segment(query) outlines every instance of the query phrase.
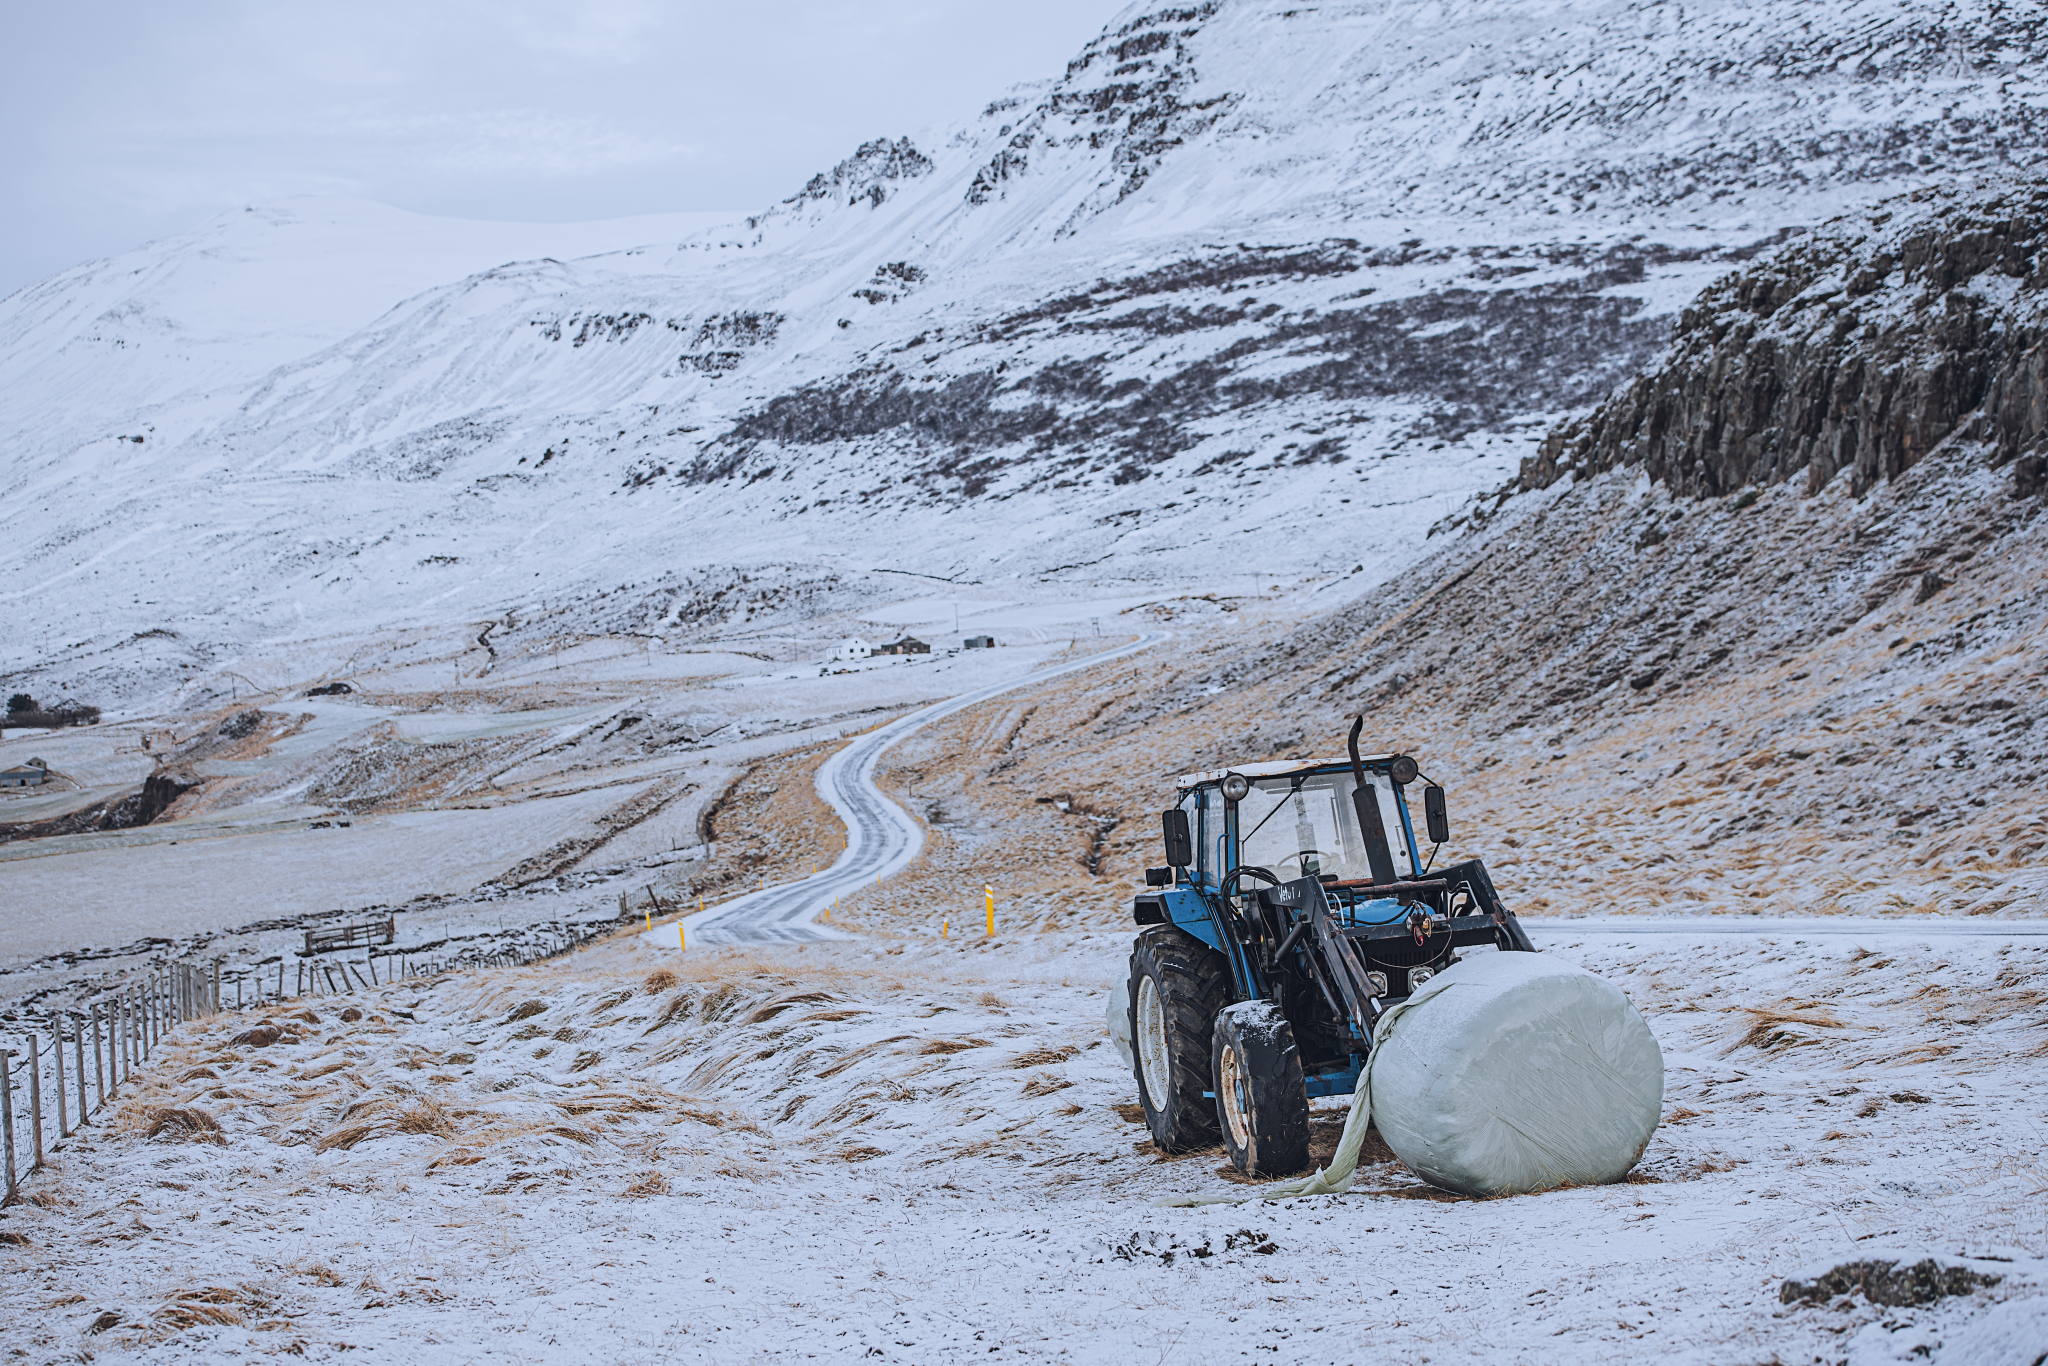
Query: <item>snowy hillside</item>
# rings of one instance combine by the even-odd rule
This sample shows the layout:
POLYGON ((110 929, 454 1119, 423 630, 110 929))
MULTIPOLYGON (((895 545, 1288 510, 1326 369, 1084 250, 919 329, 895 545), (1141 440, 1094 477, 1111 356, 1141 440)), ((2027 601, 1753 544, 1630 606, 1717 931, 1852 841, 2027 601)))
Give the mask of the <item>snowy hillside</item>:
POLYGON ((1917 184, 1999 170, 2043 143, 2048 22, 2033 10, 1987 12, 1907 0, 1870 4, 1288 6, 1242 1, 1124 12, 1052 82, 1012 92, 954 129, 872 140, 775 207, 724 230, 648 230, 649 245, 589 257, 560 246, 411 294, 434 254, 359 237, 343 249, 397 306, 370 318, 327 305, 375 294, 313 285, 327 273, 280 234, 233 233, 245 281, 290 277, 261 319, 210 314, 212 255, 174 244, 56 278, 0 307, 9 455, 4 475, 11 670, 137 700, 222 685, 217 670, 260 641, 499 619, 511 639, 628 631, 668 638, 748 630, 787 650, 901 587, 889 570, 998 585, 1025 596, 1185 584, 1254 571, 1279 583, 1398 572, 1430 524, 1513 472, 1557 419, 1591 406, 1664 344, 1674 312, 1714 277, 1784 231, 1917 184), (141 345, 175 318, 190 345, 141 345), (155 291, 127 308, 131 278, 155 291))

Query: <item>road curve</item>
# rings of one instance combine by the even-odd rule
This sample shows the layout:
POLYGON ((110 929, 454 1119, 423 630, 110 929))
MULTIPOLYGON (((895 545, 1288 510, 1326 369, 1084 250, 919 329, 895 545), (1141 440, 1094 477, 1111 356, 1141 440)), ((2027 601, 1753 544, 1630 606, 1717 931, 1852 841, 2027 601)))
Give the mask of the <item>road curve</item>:
MULTIPOLYGON (((839 937, 815 919, 838 898, 867 887, 911 864, 921 849, 924 835, 918 821, 877 787, 874 776, 880 757, 892 746, 925 726, 991 698, 1133 654, 1171 638, 1171 631, 1148 632, 1126 646, 980 688, 920 709, 856 738, 818 769, 817 790, 846 824, 847 848, 830 868, 797 882, 768 887, 684 919, 689 942, 702 944, 783 943, 839 937)), ((676 927, 666 926, 647 932, 651 942, 676 944, 676 927)))

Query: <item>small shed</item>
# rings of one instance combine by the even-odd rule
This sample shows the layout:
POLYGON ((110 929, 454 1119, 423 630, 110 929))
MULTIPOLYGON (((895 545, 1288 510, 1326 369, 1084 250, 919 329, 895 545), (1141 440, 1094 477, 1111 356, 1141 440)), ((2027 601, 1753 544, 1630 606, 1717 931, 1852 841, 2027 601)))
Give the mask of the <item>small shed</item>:
POLYGON ((0 771, 0 787, 28 787, 41 785, 47 777, 45 770, 41 767, 24 765, 0 771))
POLYGON ((968 649, 993 648, 997 645, 993 636, 984 635, 978 635, 965 638, 962 645, 968 649))
POLYGON ((868 659, 875 651, 871 644, 862 638, 855 637, 846 639, 832 656, 834 662, 847 662, 868 659))
POLYGON ((931 654, 931 647, 928 643, 906 636, 896 641, 877 647, 873 652, 878 655, 906 655, 931 654))

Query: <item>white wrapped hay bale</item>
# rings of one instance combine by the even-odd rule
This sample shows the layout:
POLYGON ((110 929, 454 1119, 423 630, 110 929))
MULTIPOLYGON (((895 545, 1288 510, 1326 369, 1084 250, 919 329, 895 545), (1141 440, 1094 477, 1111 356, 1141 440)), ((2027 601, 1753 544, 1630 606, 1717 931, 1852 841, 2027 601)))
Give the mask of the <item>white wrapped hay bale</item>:
POLYGON ((1369 1079, 1371 1117, 1395 1155, 1430 1183, 1466 1194, 1493 1195, 1616 1181, 1638 1160, 1660 1119, 1663 1085, 1662 1052, 1644 1021, 1617 986, 1546 954, 1478 953, 1439 974, 1379 1023, 1369 1079))

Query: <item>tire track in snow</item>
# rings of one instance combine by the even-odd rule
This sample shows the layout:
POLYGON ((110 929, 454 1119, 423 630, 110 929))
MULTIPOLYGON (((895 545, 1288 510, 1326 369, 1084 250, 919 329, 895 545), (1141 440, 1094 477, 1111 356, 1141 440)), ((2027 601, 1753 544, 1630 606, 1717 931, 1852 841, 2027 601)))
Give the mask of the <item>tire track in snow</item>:
MULTIPOLYGON (((907 811, 883 793, 873 779, 880 759, 888 749, 927 725, 994 697, 1125 657, 1172 638, 1172 631, 1147 632, 1128 645, 982 688, 924 707, 857 738, 819 768, 815 786, 847 826, 847 846, 832 867, 802 880, 763 889, 683 919, 689 939, 702 944, 781 943, 844 937, 814 921, 835 899, 864 888, 908 866, 923 848, 923 828, 907 811)), ((646 932, 651 942, 662 943, 677 937, 674 925, 646 932)))

